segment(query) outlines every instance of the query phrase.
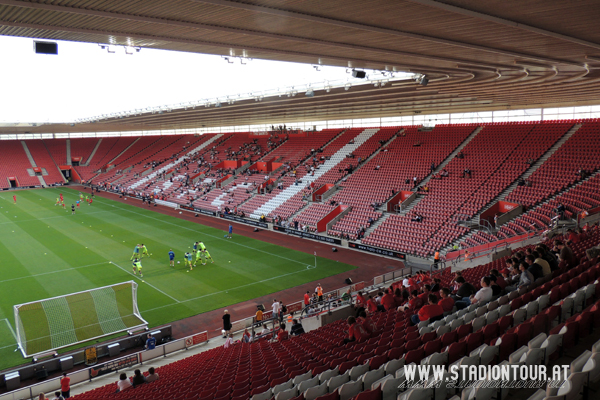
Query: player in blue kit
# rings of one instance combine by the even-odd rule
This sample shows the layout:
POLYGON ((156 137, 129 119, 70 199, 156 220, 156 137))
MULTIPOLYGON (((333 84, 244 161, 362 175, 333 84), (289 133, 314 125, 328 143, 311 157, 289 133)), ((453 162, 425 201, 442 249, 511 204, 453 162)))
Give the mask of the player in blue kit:
POLYGON ((171 267, 174 267, 175 265, 174 257, 175 259, 175 254, 171 248, 170 251, 168 253, 170 264, 171 267))

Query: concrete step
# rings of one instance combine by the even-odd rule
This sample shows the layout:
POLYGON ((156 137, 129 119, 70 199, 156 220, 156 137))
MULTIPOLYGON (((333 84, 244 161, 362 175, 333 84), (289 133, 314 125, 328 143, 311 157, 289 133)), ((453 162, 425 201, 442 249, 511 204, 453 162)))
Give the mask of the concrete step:
POLYGON ((102 138, 100 138, 96 144, 90 155, 87 160, 83 160, 82 159, 83 163, 79 165, 83 166, 89 166, 90 163, 99 147, 102 141, 102 138))

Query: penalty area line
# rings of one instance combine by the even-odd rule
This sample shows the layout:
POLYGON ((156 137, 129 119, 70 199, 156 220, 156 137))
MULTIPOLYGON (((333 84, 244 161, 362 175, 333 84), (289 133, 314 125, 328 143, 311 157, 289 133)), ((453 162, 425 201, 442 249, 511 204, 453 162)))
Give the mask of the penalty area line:
MULTIPOLYGON (((175 301, 177 303, 181 303, 181 301, 177 300, 177 299, 158 288, 142 279, 137 277, 137 275, 134 275, 134 278, 139 280, 161 293, 175 301)), ((117 264, 111 261, 108 262, 113 265, 114 265, 128 274, 130 273, 129 271, 117 264)))

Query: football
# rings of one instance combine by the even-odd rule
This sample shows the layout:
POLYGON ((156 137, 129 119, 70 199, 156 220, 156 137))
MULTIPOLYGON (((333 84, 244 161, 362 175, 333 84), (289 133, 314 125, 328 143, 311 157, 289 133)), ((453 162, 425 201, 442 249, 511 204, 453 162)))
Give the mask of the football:
POLYGON ((180 262, 181 261, 177 261, 178 265, 180 262))

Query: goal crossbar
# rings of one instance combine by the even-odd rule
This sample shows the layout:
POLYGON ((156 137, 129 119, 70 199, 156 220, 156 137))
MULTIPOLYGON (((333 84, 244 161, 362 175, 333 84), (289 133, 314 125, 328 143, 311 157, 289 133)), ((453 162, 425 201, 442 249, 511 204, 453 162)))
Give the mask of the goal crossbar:
POLYGON ((137 292, 138 284, 132 280, 116 284, 20 304, 13 306, 18 346, 24 358, 39 356, 57 350, 104 337, 121 332, 146 328, 148 324, 142 317, 137 306, 137 292))

